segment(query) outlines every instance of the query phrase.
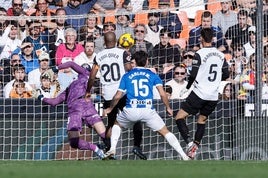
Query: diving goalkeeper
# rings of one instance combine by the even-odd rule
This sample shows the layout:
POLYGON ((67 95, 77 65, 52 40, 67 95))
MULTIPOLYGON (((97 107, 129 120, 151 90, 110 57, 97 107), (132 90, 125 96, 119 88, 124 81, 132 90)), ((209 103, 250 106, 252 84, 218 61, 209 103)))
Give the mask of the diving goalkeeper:
POLYGON ((43 95, 39 95, 37 98, 48 104, 54 106, 63 102, 66 101, 68 108, 68 118, 67 129, 69 142, 71 147, 82 150, 91 150, 95 152, 99 158, 103 159, 104 155, 102 150, 98 148, 98 146, 94 144, 81 139, 79 136, 82 129, 82 124, 85 123, 89 127, 94 128, 99 135, 104 141, 105 137, 105 127, 103 122, 90 99, 91 98, 85 98, 86 91, 88 78, 89 74, 89 70, 80 66, 73 62, 68 62, 61 64, 56 68, 52 68, 53 72, 56 73, 61 69, 63 69, 71 67, 74 71, 78 73, 78 79, 73 81, 66 90, 61 93, 55 98, 44 98, 43 95))

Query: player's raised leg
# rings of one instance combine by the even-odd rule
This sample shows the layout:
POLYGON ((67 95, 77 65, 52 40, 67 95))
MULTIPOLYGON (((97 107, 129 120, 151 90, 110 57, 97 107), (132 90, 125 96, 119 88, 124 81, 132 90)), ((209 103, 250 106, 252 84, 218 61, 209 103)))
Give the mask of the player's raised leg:
POLYGON ((189 160, 189 157, 186 155, 181 146, 175 135, 168 130, 166 126, 165 126, 161 129, 157 131, 161 134, 161 135, 165 137, 165 138, 168 142, 181 156, 183 160, 189 160))

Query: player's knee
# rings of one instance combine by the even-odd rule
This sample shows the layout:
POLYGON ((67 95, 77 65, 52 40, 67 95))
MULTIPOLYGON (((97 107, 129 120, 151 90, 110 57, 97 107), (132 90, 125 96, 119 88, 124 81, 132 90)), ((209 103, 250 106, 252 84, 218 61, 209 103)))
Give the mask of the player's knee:
POLYGON ((77 149, 79 144, 79 137, 75 138, 69 138, 69 142, 71 147, 77 149))
POLYGON ((205 124, 207 120, 207 117, 203 115, 199 115, 197 123, 201 124, 205 124))

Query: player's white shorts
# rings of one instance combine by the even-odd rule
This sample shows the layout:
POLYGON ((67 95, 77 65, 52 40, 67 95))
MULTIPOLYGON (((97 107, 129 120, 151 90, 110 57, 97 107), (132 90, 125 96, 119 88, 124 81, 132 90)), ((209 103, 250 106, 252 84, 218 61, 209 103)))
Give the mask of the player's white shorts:
POLYGON ((122 126, 124 128, 132 128, 134 124, 138 121, 144 122, 146 126, 151 128, 153 131, 157 131, 163 128, 165 125, 164 121, 162 119, 155 110, 148 108, 128 108, 124 107, 123 111, 117 116, 117 120, 121 127, 122 126))

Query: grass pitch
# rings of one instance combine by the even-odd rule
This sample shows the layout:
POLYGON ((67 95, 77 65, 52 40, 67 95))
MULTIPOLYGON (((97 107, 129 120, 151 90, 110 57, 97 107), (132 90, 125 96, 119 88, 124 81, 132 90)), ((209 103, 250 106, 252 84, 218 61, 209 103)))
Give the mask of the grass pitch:
POLYGON ((243 178, 266 178, 268 175, 268 161, 186 161, 188 162, 173 160, 150 160, 146 161, 140 160, 119 160, 115 161, 111 160, 107 161, 96 160, 92 161, 0 161, 0 178, 176 178, 243 178))

